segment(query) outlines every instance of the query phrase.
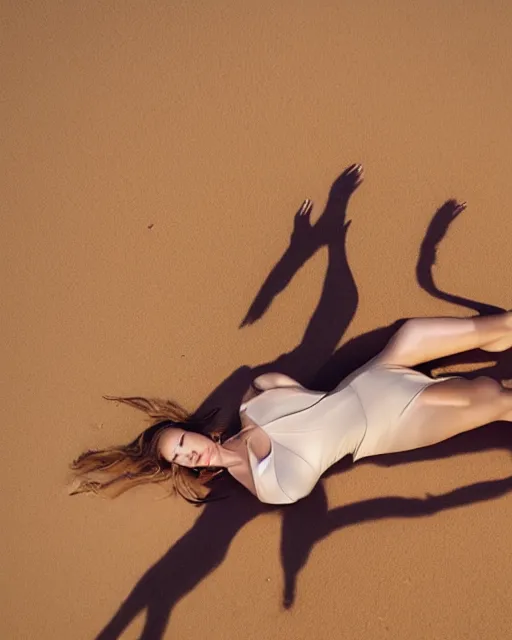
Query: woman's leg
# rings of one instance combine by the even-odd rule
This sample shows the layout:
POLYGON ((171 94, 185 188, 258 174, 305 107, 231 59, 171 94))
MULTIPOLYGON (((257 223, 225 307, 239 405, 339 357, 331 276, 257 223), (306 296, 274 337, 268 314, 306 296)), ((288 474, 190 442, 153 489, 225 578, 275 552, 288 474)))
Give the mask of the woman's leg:
POLYGON ((462 318, 415 318, 404 323, 378 357, 380 362, 410 367, 442 357, 477 348, 492 352, 503 351, 512 347, 512 311, 501 314, 484 317, 462 318))
POLYGON ((459 434, 498 420, 512 421, 512 390, 504 389, 498 382, 486 377, 480 377, 473 380, 454 378, 438 382, 426 388, 411 404, 404 412, 398 424, 382 437, 376 445, 377 450, 365 455, 373 455, 405 451, 432 445, 459 434))

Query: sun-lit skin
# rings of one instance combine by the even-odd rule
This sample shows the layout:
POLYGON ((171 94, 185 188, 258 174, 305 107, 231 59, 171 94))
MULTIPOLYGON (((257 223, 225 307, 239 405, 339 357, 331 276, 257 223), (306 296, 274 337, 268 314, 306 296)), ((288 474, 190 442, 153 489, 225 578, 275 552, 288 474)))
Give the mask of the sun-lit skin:
POLYGON ((159 443, 159 451, 166 460, 188 468, 205 467, 222 467, 227 468, 242 462, 242 456, 235 450, 229 449, 215 442, 207 436, 173 427, 168 427, 161 435, 159 443))

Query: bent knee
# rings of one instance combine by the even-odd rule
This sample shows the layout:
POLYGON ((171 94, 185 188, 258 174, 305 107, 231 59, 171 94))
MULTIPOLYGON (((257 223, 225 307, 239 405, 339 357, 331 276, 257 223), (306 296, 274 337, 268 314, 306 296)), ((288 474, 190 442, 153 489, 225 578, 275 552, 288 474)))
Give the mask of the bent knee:
POLYGON ((401 366, 413 366, 426 360, 423 356, 422 348, 425 322, 430 322, 429 318, 413 318, 405 321, 389 340, 387 344, 377 357, 379 361, 389 364, 395 364, 401 366))
POLYGON ((501 394, 502 390, 502 386, 495 380, 486 376, 480 376, 469 382, 480 400, 487 401, 491 401, 498 398, 501 394))

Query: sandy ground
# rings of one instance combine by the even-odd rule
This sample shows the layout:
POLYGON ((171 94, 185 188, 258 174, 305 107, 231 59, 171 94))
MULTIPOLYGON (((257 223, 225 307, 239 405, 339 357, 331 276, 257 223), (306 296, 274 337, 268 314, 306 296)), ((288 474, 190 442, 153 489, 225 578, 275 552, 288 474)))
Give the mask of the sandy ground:
MULTIPOLYGON (((495 0, 434 2, 228 1, 151 2, 2 2, 3 214, 1 218, 2 310, 2 610, 0 634, 5 640, 118 638, 373 639, 445 638, 470 640, 510 637, 511 612, 510 524, 512 520, 511 435, 505 424, 494 425, 422 453, 337 467, 308 499, 290 508, 263 508, 244 490, 235 490, 231 499, 199 510, 154 488, 141 488, 114 501, 67 496, 67 465, 82 449, 130 440, 143 424, 139 413, 104 402, 102 394, 174 397, 192 410, 218 389, 235 402, 253 367, 283 357, 302 380, 311 379, 339 346, 406 316, 466 315, 482 309, 469 301, 512 307, 510 250, 512 43, 512 4, 495 0), (263 282, 288 247, 295 213, 306 196, 314 200, 313 222, 323 213, 333 181, 352 162, 364 163, 366 180, 347 205, 348 231, 278 280, 283 289, 239 328, 263 282), (434 287, 421 286, 416 273, 419 250, 435 212, 451 197, 468 201, 468 209, 454 221, 439 247, 434 287), (357 290, 347 291, 350 266, 357 290), (329 264, 334 286, 323 286, 329 264)), ((354 368, 359 348, 338 358, 338 373, 354 368)))

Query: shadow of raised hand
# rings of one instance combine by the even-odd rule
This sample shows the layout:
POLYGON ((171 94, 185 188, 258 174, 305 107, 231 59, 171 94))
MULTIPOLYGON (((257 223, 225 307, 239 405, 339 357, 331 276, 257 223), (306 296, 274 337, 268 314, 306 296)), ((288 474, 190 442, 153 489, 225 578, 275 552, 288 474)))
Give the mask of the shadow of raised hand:
MULTIPOLYGON (((309 218, 311 208, 308 202, 296 215, 290 245, 269 275, 252 305, 249 315, 255 319, 263 314, 275 295, 284 288, 304 262, 323 244, 328 244, 328 266, 320 299, 299 345, 289 353, 283 354, 274 361, 256 367, 240 366, 211 393, 194 413, 197 418, 218 407, 217 420, 233 432, 240 427, 238 412, 242 397, 254 377, 265 371, 281 371, 305 381, 332 354, 357 309, 357 289, 346 257, 346 240, 348 225, 345 221, 347 204, 351 194, 361 181, 361 170, 352 164, 334 183, 325 209, 316 225, 310 225, 309 218)), ((144 574, 102 632, 97 636, 97 640, 116 640, 139 613, 146 610, 146 620, 141 640, 162 640, 173 606, 222 562, 235 535, 245 524, 260 514, 278 508, 260 503, 229 477, 218 481, 216 494, 232 493, 232 500, 219 501, 202 506, 202 512, 189 532, 185 533, 156 564, 144 574)), ((318 492, 323 492, 323 486, 318 486, 318 492)))
MULTIPOLYGON (((464 504, 492 498, 510 490, 510 478, 504 481, 478 483, 435 499, 421 500, 398 498, 385 498, 360 503, 329 512, 325 492, 321 481, 307 498, 284 510, 281 547, 281 558, 284 574, 283 606, 288 609, 294 602, 297 576, 306 563, 314 544, 339 527, 374 519, 400 516, 415 517, 458 506, 457 499, 464 500, 464 504)), ((453 221, 464 211, 465 206, 451 200, 443 204, 435 213, 428 227, 419 252, 416 271, 419 284, 434 297, 457 303, 481 313, 497 313, 504 310, 494 306, 442 292, 435 284, 433 274, 438 248, 453 221)), ((371 464, 379 466, 392 466, 449 457, 471 452, 511 447, 501 422, 468 434, 462 434, 436 446, 358 461, 358 465, 371 464)), ((311 386, 318 389, 329 389, 379 352, 406 319, 401 319, 389 325, 358 336, 340 347, 315 376, 311 386)), ((428 363, 423 367, 426 371, 439 365, 458 361, 462 363, 488 361, 494 356, 480 351, 472 351, 428 363)), ((325 473, 323 478, 348 470, 353 464, 348 456, 325 473)), ((479 369, 474 375, 486 374, 498 379, 505 377, 503 363, 485 370, 479 369)), ((465 373, 466 377, 473 377, 472 373, 465 373)))
MULTIPOLYGON (((360 183, 361 175, 358 165, 351 165, 333 184, 325 210, 315 225, 310 224, 311 205, 307 200, 296 215, 289 246, 265 281, 242 323, 249 324, 261 317, 279 291, 283 290, 303 264, 323 245, 327 245, 329 261, 320 300, 299 345, 290 352, 258 367, 241 366, 213 391, 197 410, 196 416, 220 406, 219 419, 233 428, 239 427, 238 412, 242 396, 252 378, 266 371, 282 371, 315 388, 330 389, 343 377, 368 360, 380 350, 402 321, 353 339, 335 352, 336 347, 353 317, 357 307, 357 290, 346 256, 346 240, 348 225, 345 221, 346 207, 350 196, 360 183)), ((224 478, 219 491, 228 487, 234 498, 206 505, 193 526, 139 581, 97 640, 116 640, 141 610, 148 614, 140 640, 162 640, 173 606, 222 562, 235 535, 244 525, 262 513, 280 508, 261 504, 229 478, 224 478)), ((512 488, 512 478, 475 484, 439 496, 416 499, 390 497, 364 501, 329 511, 323 485, 319 483, 310 496, 294 505, 283 508, 282 564, 285 575, 284 607, 290 607, 294 601, 297 577, 315 544, 335 530, 353 524, 389 517, 417 517, 503 495, 512 488)), ((431 271, 435 263, 436 249, 451 223, 462 212, 452 210, 459 205, 450 200, 435 214, 422 245, 418 262, 418 282, 434 296, 449 299, 435 286, 431 271)), ((436 447, 378 458, 378 464, 400 464, 411 461, 436 458, 472 450, 473 442, 479 450, 503 446, 503 434, 490 427, 477 438, 464 435, 436 447)), ((349 467, 348 459, 344 459, 325 474, 338 473, 349 467)), ((455 296, 450 298, 475 310, 478 303, 455 296)), ((375 458, 357 464, 376 464, 375 458)))
POLYGON ((453 199, 447 201, 437 210, 430 223, 421 246, 416 267, 416 274, 419 285, 432 296, 473 310, 482 315, 488 315, 504 312, 503 308, 445 292, 439 289, 435 283, 433 275, 433 268, 436 263, 438 245, 446 235, 450 226, 466 208, 466 203, 459 203, 453 199))
MULTIPOLYGON (((505 309, 491 304, 450 293, 442 290, 436 285, 433 272, 433 268, 436 263, 438 245, 446 235, 451 225, 466 208, 466 203, 459 203, 453 199, 447 201, 437 210, 430 223, 421 246, 416 266, 416 274, 419 285, 432 296, 450 303, 458 305, 482 315, 489 315, 503 313, 505 309)), ((471 378, 484 375, 488 375, 500 381, 509 378, 512 372, 507 364, 506 359, 501 356, 478 350, 453 355, 431 361, 418 367, 419 370, 429 373, 442 366, 455 366, 469 363, 474 364, 499 360, 490 366, 466 372, 466 377, 471 378)))
POLYGON ((269 274, 260 289, 241 323, 240 327, 252 324, 262 317, 271 304, 273 300, 289 283, 293 277, 300 269, 321 247, 330 243, 334 237, 339 235, 343 228, 347 229, 349 224, 343 225, 349 198, 361 183, 363 178, 362 166, 357 163, 347 168, 332 185, 327 203, 323 213, 315 224, 311 225, 310 216, 314 205, 309 199, 305 200, 295 215, 293 228, 288 247, 269 274))

